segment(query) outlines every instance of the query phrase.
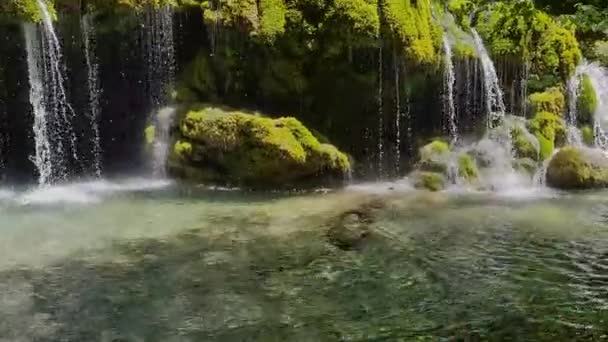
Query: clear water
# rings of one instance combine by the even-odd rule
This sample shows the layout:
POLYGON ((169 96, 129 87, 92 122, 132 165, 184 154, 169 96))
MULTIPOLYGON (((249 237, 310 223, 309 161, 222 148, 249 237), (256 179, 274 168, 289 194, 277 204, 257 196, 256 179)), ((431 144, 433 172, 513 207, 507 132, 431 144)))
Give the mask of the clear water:
POLYGON ((544 191, 513 193, 450 192, 431 194, 411 190, 407 182, 362 184, 335 192, 318 191, 310 194, 248 193, 227 189, 185 188, 163 181, 144 179, 109 181, 100 180, 41 188, 0 190, 0 341, 488 341, 599 341, 608 334, 608 198, 605 192, 563 194, 544 191), (368 239, 355 250, 340 250, 329 243, 325 234, 343 213, 370 207, 374 208, 368 239))

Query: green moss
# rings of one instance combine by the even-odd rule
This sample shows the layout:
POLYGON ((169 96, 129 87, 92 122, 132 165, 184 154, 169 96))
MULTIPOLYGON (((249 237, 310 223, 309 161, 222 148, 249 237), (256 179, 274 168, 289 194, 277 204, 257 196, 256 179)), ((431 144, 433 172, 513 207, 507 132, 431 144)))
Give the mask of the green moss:
POLYGON ((336 177, 341 179, 350 173, 351 165, 349 158, 332 145, 320 143, 304 125, 294 118, 288 117, 273 119, 253 114, 210 107, 205 107, 200 110, 188 112, 180 122, 181 139, 175 145, 174 154, 182 159, 187 154, 185 166, 201 168, 204 178, 198 181, 254 186, 279 186, 292 185, 306 179, 314 182, 314 177, 336 177))
POLYGON ((535 173, 538 166, 538 164, 535 160, 528 158, 519 158, 515 160, 514 159, 513 165, 514 169, 528 174, 530 176, 534 176, 535 173))
POLYGON ((540 153, 541 161, 551 156, 555 147, 562 144, 566 133, 566 129, 564 121, 558 116, 552 113, 546 112, 541 112, 536 114, 534 118, 528 121, 528 130, 538 139, 540 147, 540 153))
POLYGON ((187 141, 183 141, 179 140, 175 143, 174 148, 174 152, 176 156, 184 160, 190 159, 193 151, 193 147, 191 143, 187 141))
POLYGON ((579 95, 577 103, 577 120, 580 125, 588 125, 594 123, 594 118, 595 112, 597 108, 598 102, 597 95, 589 76, 583 75, 580 81, 579 91, 579 95))
POLYGON ((439 65, 441 61, 441 47, 442 31, 439 25, 432 19, 431 1, 393 0, 386 0, 382 2, 382 12, 386 23, 390 30, 402 45, 406 56, 413 61, 420 64, 435 65, 439 65))
POLYGON ((477 52, 474 46, 461 42, 459 42, 453 46, 453 51, 454 55, 456 58, 465 59, 476 58, 478 57, 477 52))
POLYGON ((447 168, 447 158, 449 157, 450 149, 449 145, 445 142, 439 139, 436 139, 419 149, 419 155, 420 159, 417 165, 417 169, 426 171, 441 172, 446 172, 447 168))
POLYGON ((498 2, 488 5, 483 12, 479 14, 476 27, 480 34, 489 45, 489 49, 493 56, 515 57, 516 59, 529 61, 532 74, 542 75, 549 74, 558 76, 564 81, 572 75, 582 56, 575 34, 573 24, 556 22, 550 15, 534 8, 534 3, 530 0, 513 2, 498 2))
POLYGON ((556 87, 553 87, 548 89, 543 92, 534 93, 529 96, 528 100, 532 115, 534 115, 540 112, 549 112, 554 114, 561 115, 564 113, 566 104, 565 97, 561 89, 556 87))
POLYGON ((446 185, 446 180, 444 176, 440 173, 434 172, 419 172, 413 177, 415 178, 414 185, 417 188, 422 189, 426 189, 433 192, 438 191, 445 189, 446 185))
POLYGON ((479 175, 479 171, 477 167, 476 163, 472 157, 468 154, 461 154, 458 158, 458 168, 459 176, 464 179, 468 181, 473 181, 477 179, 479 175))
POLYGON ((153 144, 155 139, 155 125, 150 125, 146 127, 144 131, 144 136, 146 144, 149 145, 153 144))
POLYGON ((534 160, 538 160, 539 156, 539 151, 536 144, 530 139, 531 137, 523 131, 525 128, 517 126, 511 129, 511 138, 513 146, 513 150, 516 157, 521 158, 528 158, 534 160))
MULTIPOLYGON (((36 0, 3 0, 0 4, 0 18, 7 19, 14 19, 35 22, 40 22, 42 19, 42 14, 36 0)), ((49 12, 53 20, 57 18, 54 2, 50 0, 45 0, 49 12)))
POLYGON ((593 146, 594 144, 595 137, 594 136, 594 131, 592 127, 588 125, 584 126, 580 129, 582 137, 583 143, 584 143, 588 146, 593 146))
POLYGON ((562 149, 553 157, 548 166, 547 173, 547 183, 551 186, 563 189, 582 189, 608 186, 608 160, 601 151, 582 148, 567 147, 562 149))

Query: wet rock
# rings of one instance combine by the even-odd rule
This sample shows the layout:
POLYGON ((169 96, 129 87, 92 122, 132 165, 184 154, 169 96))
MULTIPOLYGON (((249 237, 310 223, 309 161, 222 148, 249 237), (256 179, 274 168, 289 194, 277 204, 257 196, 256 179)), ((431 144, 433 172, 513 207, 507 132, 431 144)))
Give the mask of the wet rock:
POLYGON ((345 212, 340 215, 332 225, 327 234, 330 243, 342 249, 349 250, 357 247, 371 234, 370 226, 375 220, 375 213, 384 206, 384 202, 378 199, 368 202, 357 208, 345 212))

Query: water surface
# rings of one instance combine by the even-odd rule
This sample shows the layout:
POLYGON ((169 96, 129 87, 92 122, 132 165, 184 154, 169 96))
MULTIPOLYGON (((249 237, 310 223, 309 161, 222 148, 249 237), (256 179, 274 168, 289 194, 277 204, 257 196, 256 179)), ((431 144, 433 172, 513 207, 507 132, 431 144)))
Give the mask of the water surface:
POLYGON ((256 193, 227 189, 186 188, 158 180, 134 179, 129 180, 84 182, 44 188, 0 190, 0 341, 600 341, 608 338, 608 192, 566 194, 532 190, 503 193, 476 193, 457 191, 433 194, 411 190, 405 183, 364 184, 333 192, 291 193, 256 193), (325 235, 344 213, 369 209, 373 202, 368 238, 354 248, 343 250, 331 244, 325 235))

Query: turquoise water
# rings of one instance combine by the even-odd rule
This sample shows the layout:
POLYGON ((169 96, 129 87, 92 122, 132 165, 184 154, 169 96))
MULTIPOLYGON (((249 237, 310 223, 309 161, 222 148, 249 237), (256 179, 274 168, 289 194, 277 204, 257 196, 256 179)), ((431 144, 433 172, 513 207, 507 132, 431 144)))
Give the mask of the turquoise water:
POLYGON ((565 194, 543 191, 500 193, 451 192, 435 194, 414 191, 402 184, 367 184, 333 192, 321 191, 306 194, 255 193, 226 189, 186 188, 162 181, 135 179, 71 184, 44 189, 0 190, 0 341, 600 341, 608 338, 608 192, 565 194), (343 226, 346 213, 363 214, 368 234, 350 248, 339 248, 327 236, 330 229, 343 226))

